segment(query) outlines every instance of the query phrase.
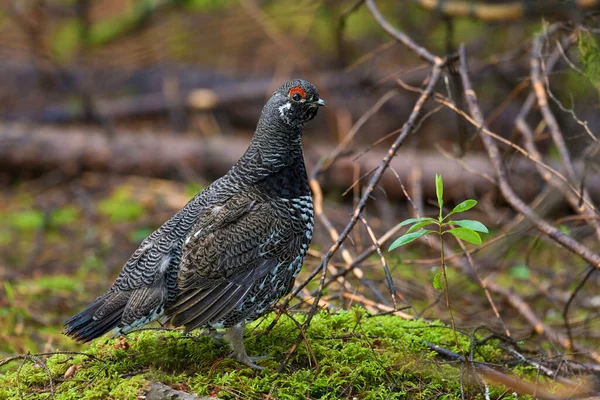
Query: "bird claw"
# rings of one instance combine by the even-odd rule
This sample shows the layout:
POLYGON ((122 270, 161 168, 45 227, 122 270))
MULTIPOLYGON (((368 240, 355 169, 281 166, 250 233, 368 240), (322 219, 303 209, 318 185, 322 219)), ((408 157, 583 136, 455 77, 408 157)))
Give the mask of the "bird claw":
POLYGON ((211 328, 207 328, 206 331, 206 335, 210 337, 215 343, 220 343, 224 341, 225 340, 224 336, 224 332, 217 331, 216 329, 211 328))
POLYGON ((254 363, 257 361, 263 360, 268 358, 269 356, 266 355, 264 356, 251 357, 246 354, 242 354, 235 352, 231 352, 228 357, 232 358, 239 362, 257 370, 264 370, 265 368, 254 363))

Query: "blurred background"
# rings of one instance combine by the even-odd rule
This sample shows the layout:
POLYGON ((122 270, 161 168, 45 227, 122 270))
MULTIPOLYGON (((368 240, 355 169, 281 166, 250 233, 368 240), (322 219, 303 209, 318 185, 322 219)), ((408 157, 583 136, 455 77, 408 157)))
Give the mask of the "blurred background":
MULTIPOLYGON (((348 0, 0 0, 0 355, 80 347, 60 334, 62 322, 107 289, 137 245, 201 189, 226 172, 246 148, 265 101, 287 79, 299 77, 315 82, 328 105, 307 128, 304 139, 305 157, 309 172, 351 133, 356 135, 318 177, 323 191, 324 213, 339 232, 344 228, 365 185, 410 114, 431 66, 385 33, 362 1, 348 0)), ((532 40, 554 25, 542 47, 542 61, 557 54, 547 83, 557 101, 551 104, 580 177, 571 185, 586 187, 596 208, 596 218, 585 220, 566 201, 561 191, 548 185, 531 162, 508 145, 501 148, 514 190, 549 222, 598 253, 600 247, 595 231, 600 193, 597 135, 600 129, 600 53, 598 43, 600 2, 525 1, 521 2, 405 1, 380 0, 375 3, 385 18, 421 46, 442 57, 466 45, 473 82, 490 129, 510 143, 525 146, 514 124, 531 90, 532 40), (451 5, 462 5, 462 12, 450 12, 451 5)), ((377 238, 417 211, 422 215, 435 216, 434 174, 443 174, 448 208, 469 197, 480 201, 468 216, 484 222, 491 230, 482 249, 473 253, 481 279, 492 279, 499 287, 492 296, 503 320, 497 318, 478 281, 449 261, 450 291, 459 327, 485 326, 500 333, 507 326, 516 338, 529 338, 535 329, 510 296, 514 292, 547 325, 565 333, 565 306, 572 336, 590 348, 599 347, 600 279, 584 262, 540 234, 509 207, 489 178, 495 175, 474 127, 448 107, 430 101, 414 133, 404 143, 364 212, 377 238)), ((410 314, 447 320, 447 309, 430 282, 439 269, 438 250, 425 241, 385 255, 402 304, 411 304, 410 314)), ((343 309, 360 302, 375 314, 391 304, 380 259, 375 253, 359 263, 361 274, 348 274, 348 285, 332 284, 325 292, 327 302, 343 309)), ((561 171, 561 157, 535 105, 527 118, 543 161, 561 171)), ((329 231, 319 222, 301 279, 306 277, 334 241, 329 231)), ((372 245, 364 225, 359 224, 344 245, 352 261, 372 245)), ((464 109, 452 67, 435 90, 464 109)), ((350 261, 337 255, 331 265, 342 269, 350 261)), ((548 343, 534 351, 556 351, 548 343)), ((316 284, 304 292, 306 301, 316 284)), ((299 299, 294 307, 306 306, 299 299)))

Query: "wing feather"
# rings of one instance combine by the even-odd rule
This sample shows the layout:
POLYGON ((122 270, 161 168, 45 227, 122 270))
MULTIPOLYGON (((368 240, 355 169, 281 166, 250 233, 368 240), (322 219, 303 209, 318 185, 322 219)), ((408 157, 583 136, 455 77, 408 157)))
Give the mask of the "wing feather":
POLYGON ((177 326, 184 325, 187 331, 210 323, 215 324, 221 322, 244 301, 256 284, 281 264, 281 251, 271 251, 286 245, 292 236, 286 220, 275 215, 269 202, 257 200, 246 194, 231 198, 229 202, 216 209, 213 213, 210 225, 206 225, 199 229, 192 229, 184 251, 178 276, 179 291, 177 300, 168 312, 173 318, 173 324, 177 326))
POLYGON ((219 302, 223 300, 223 296, 227 294, 234 285, 232 282, 222 282, 221 284, 212 287, 208 289, 199 291, 196 295, 192 297, 186 302, 178 306, 178 311, 173 320, 173 324, 177 326, 182 325, 186 326, 201 313, 219 306, 219 302))

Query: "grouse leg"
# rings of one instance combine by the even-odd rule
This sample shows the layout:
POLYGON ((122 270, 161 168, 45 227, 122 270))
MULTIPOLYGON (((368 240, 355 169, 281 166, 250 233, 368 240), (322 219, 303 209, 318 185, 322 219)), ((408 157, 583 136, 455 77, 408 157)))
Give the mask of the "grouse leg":
POLYGON ((254 363, 256 361, 267 358, 267 356, 251 357, 247 355, 244 343, 244 336, 243 338, 245 323, 241 322, 227 330, 223 337, 230 345, 233 351, 228 356, 252 368, 262 370, 265 368, 254 363))
POLYGON ((205 334, 208 336, 214 341, 212 342, 218 343, 223 341, 225 333, 214 328, 210 327, 205 329, 205 334))

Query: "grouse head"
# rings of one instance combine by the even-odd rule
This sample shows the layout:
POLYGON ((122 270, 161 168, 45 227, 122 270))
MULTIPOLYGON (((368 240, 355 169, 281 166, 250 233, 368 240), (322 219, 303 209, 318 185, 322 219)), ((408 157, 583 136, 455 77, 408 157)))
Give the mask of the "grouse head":
POLYGON ((302 125, 306 122, 312 120, 316 115, 319 107, 327 105, 320 97, 317 88, 310 82, 299 79, 289 81, 284 84, 273 94, 271 106, 276 107, 278 112, 279 117, 286 125, 302 125))

